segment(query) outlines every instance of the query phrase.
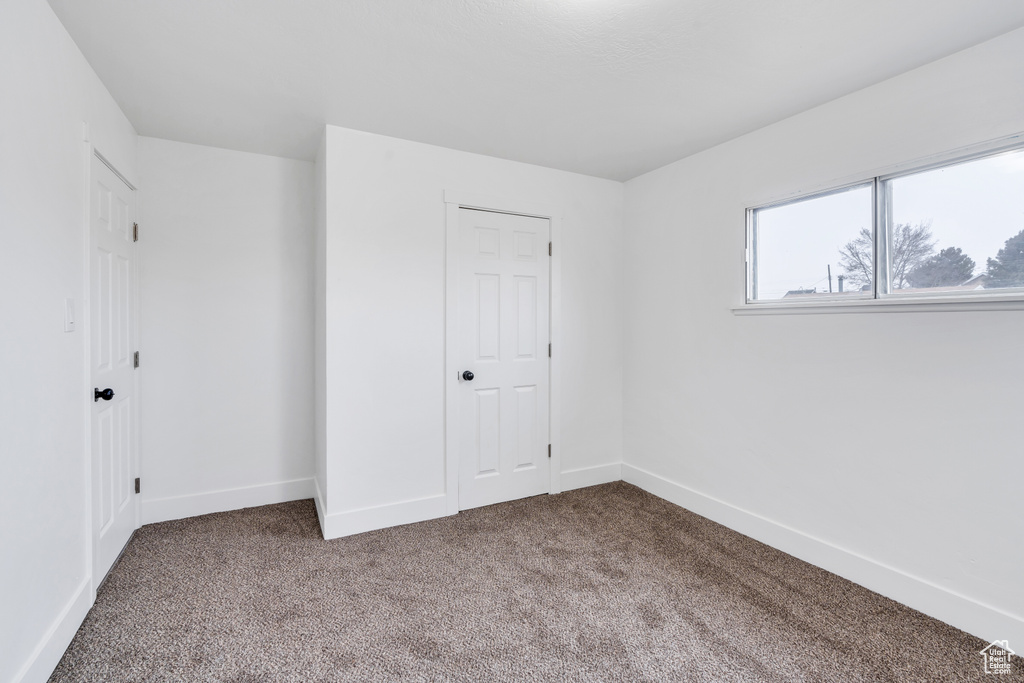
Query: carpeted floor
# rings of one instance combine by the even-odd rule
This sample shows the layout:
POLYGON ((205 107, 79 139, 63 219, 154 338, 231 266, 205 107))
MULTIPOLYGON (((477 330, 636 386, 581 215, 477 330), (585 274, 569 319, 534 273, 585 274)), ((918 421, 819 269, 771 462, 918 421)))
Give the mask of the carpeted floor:
POLYGON ((95 604, 50 681, 672 681, 982 681, 981 640, 625 484, 618 483, 471 510, 452 517, 330 541, 322 540, 312 501, 301 501, 146 526, 138 531, 100 591, 95 604))

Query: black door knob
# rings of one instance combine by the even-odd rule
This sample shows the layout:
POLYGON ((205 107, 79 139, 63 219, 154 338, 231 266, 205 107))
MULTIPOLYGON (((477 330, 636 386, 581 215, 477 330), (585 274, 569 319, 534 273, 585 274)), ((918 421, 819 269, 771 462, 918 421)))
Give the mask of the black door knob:
POLYGON ((107 388, 101 391, 100 389, 94 387, 94 402, 98 402, 101 398, 107 401, 111 400, 114 396, 114 392, 111 388, 107 388))
POLYGON ((474 373, 470 371, 464 371, 462 374, 462 378, 467 381, 472 381, 474 378, 474 373))

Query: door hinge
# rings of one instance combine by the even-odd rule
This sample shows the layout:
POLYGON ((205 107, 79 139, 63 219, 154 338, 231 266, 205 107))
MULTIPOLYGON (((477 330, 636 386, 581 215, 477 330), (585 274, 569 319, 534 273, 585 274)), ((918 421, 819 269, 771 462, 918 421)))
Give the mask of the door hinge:
POLYGON ((139 227, 137 223, 133 223, 133 242, 137 242, 139 238, 139 227))
POLYGON ((549 343, 548 348, 548 355, 550 359, 552 356, 552 345, 553 344, 549 343))
POLYGON ((134 485, 135 493, 139 495, 141 487, 140 484, 140 478, 136 477, 134 481, 134 485))
POLYGON ((553 255, 552 254, 552 242, 549 241, 549 256, 553 255))
POLYGON ((551 458, 551 444, 548 444, 547 451, 548 449, 548 458, 551 458))
POLYGON ((140 366, 140 354, 138 351, 134 352, 134 368, 139 368, 140 366))

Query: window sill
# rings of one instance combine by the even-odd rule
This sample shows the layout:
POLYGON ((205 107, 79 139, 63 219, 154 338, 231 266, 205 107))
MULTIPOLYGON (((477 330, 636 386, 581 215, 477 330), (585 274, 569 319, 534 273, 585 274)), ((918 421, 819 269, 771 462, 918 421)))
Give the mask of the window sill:
POLYGON ((1018 293, 1010 296, 992 297, 895 297, 883 299, 865 299, 854 301, 835 301, 807 303, 778 303, 770 302, 745 304, 731 309, 735 315, 779 315, 857 313, 924 312, 969 312, 1015 310, 1024 310, 1024 295, 1018 293))

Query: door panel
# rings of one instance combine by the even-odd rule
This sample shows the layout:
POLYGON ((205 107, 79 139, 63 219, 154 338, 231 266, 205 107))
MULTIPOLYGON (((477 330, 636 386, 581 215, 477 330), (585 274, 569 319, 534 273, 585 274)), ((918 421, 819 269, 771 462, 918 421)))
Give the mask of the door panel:
POLYGON ((514 387, 515 407, 515 448, 516 458, 514 471, 519 471, 526 467, 535 466, 535 461, 539 451, 546 450, 537 437, 538 409, 538 393, 536 385, 514 387))
POLYGON ((134 366, 136 339, 135 304, 134 191, 95 156, 92 161, 91 232, 91 374, 93 387, 101 390, 109 388, 115 393, 111 400, 92 400, 93 517, 94 539, 93 568, 94 586, 102 581, 136 527, 134 491, 136 440, 136 414, 134 366))
POLYGON ((499 389, 495 388, 475 389, 476 405, 476 449, 478 463, 476 476, 498 474, 500 469, 500 404, 499 389))
POLYGON ((465 509, 548 492, 550 487, 548 446, 549 364, 547 349, 549 334, 549 223, 546 219, 465 209, 460 209, 459 304, 458 372, 472 371, 473 381, 459 380, 460 452, 459 507, 465 509))
MULTIPOLYGON (((111 472, 111 466, 115 458, 113 427, 113 411, 108 405, 98 410, 94 430, 97 446, 94 452, 94 458, 98 459, 99 474, 98 491, 100 501, 109 500, 113 476, 111 472)), ((99 506, 98 528, 101 535, 109 529, 112 519, 112 511, 110 506, 101 504, 99 506)))
POLYGON ((538 329, 537 310, 537 285, 536 278, 532 276, 515 276, 513 283, 513 290, 515 294, 515 358, 519 360, 536 359, 538 329))
POLYGON ((478 274, 474 274, 476 279, 477 349, 477 362, 487 361, 494 362, 499 361, 500 332, 500 275, 494 274, 478 274))

